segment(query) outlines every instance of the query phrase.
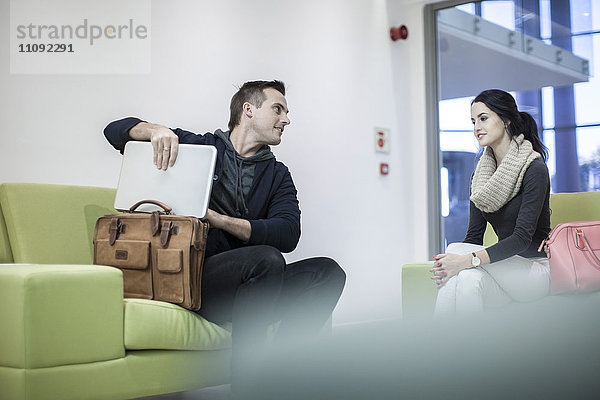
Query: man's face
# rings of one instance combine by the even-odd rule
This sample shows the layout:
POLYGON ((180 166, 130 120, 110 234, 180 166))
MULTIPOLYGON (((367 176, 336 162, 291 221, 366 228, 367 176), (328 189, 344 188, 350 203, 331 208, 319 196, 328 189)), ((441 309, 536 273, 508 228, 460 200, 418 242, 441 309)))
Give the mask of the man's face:
POLYGON ((260 108, 253 107, 252 127, 256 135, 257 143, 269 145, 278 145, 281 141, 281 137, 285 127, 291 122, 287 116, 289 111, 287 107, 287 103, 285 97, 278 91, 272 88, 268 88, 263 91, 265 98, 260 108))

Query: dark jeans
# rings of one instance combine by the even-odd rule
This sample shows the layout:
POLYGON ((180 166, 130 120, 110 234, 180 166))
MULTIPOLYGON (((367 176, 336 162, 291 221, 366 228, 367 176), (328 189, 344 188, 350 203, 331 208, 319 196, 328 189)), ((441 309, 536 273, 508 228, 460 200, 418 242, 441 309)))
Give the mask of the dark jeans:
POLYGON ((233 380, 238 369, 242 369, 246 363, 251 364, 252 360, 262 349, 267 337, 268 327, 276 321, 280 321, 275 340, 292 340, 309 337, 318 333, 333 311, 345 284, 345 273, 335 261, 326 257, 311 258, 286 265, 285 259, 277 249, 269 246, 247 246, 212 256, 205 260, 202 281, 202 305, 198 313, 208 320, 217 323, 232 322, 232 345, 233 349, 232 368, 233 380))

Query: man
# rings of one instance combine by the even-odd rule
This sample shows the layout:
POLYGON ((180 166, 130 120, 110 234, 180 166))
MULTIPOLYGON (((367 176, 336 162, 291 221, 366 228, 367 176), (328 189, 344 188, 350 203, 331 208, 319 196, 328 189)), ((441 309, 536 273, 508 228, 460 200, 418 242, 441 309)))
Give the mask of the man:
POLYGON ((232 339, 233 345, 232 376, 234 385, 239 383, 266 341, 268 325, 281 320, 275 339, 295 340, 317 333, 331 314, 342 292, 345 282, 345 274, 335 261, 323 257, 304 260, 287 265, 281 253, 294 250, 300 238, 300 213, 295 185, 286 166, 276 160, 269 147, 280 143, 285 127, 290 123, 283 81, 256 81, 245 83, 231 99, 229 130, 199 135, 179 129, 171 129, 130 117, 110 123, 104 130, 106 138, 121 153, 128 140, 151 141, 154 151, 154 165, 163 170, 175 164, 179 143, 214 145, 217 150, 217 162, 210 203, 206 218, 211 224, 202 279, 202 307, 198 314, 215 323, 233 322, 232 339))

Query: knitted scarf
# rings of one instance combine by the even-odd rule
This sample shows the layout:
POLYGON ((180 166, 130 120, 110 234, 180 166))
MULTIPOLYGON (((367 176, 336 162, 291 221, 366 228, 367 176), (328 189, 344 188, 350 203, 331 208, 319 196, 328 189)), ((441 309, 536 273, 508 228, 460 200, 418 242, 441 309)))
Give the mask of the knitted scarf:
POLYGON ((489 145, 485 150, 476 168, 471 184, 471 194, 470 199, 479 210, 488 213, 492 213, 497 211, 510 201, 519 192, 525 172, 531 163, 537 158, 542 157, 539 153, 534 151, 531 142, 524 139, 524 135, 522 134, 510 141, 510 149, 498 167, 493 151, 489 145))

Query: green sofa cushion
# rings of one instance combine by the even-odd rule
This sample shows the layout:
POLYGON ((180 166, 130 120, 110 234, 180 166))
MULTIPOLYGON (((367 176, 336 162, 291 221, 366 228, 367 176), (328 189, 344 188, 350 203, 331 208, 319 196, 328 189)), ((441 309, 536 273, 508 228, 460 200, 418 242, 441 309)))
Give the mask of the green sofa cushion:
POLYGON ((576 193, 561 193, 551 194, 550 199, 550 207, 552 211, 551 216, 551 226, 553 227, 560 223, 576 221, 583 221, 600 220, 600 192, 580 192, 576 193))
POLYGON ((93 236, 96 220, 103 215, 116 212, 113 207, 116 189, 95 187, 42 184, 13 183, 0 184, 0 204, 5 221, 13 257, 16 263, 68 264, 93 264, 93 236))
POLYGON ((153 349, 176 350, 212 350, 225 349, 231 347, 231 335, 227 330, 206 320, 197 314, 173 304, 158 301, 138 299, 125 299, 124 316, 125 314, 124 335, 125 348, 129 350, 146 350, 153 349))
POLYGON ((0 314, 2 318, 0 325, 0 366, 15 368, 39 368, 114 359, 124 356, 123 336, 122 271, 111 267, 87 265, 26 265, 6 264, 0 266, 0 314))

